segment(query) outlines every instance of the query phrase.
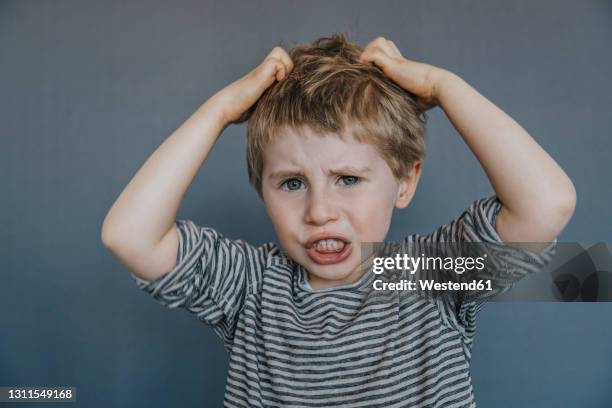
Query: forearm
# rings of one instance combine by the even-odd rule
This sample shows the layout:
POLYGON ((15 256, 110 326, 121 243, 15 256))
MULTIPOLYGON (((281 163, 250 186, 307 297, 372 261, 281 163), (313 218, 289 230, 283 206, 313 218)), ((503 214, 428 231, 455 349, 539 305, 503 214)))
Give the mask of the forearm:
POLYGON ((442 71, 437 90, 438 101, 447 116, 481 164, 503 206, 512 217, 525 223, 536 222, 546 226, 546 222, 563 223, 559 230, 564 226, 563 217, 569 217, 573 211, 575 192, 572 182, 558 165, 517 122, 488 100, 458 76, 447 71, 442 71))
POLYGON ((172 227, 184 195, 224 127, 222 117, 215 108, 215 103, 209 100, 190 116, 188 120, 184 123, 165 140, 145 162, 122 192, 106 216, 102 229, 102 239, 106 245, 130 245, 134 249, 144 250, 154 248, 172 227))

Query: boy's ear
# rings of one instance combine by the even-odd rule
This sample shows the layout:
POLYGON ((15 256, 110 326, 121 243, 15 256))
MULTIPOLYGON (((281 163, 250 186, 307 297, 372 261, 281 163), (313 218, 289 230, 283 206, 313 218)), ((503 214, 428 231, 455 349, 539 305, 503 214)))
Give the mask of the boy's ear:
POLYGON ((415 193, 421 174, 422 170, 421 161, 416 161, 410 174, 400 180, 397 198, 395 204, 395 208, 405 208, 409 204, 413 197, 415 193))

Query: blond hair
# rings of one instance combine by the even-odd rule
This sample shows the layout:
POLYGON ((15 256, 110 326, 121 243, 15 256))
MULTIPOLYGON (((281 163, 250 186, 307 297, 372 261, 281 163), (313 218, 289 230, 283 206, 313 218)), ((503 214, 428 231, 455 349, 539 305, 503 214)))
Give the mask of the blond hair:
POLYGON ((263 149, 277 137, 282 137, 284 127, 298 128, 307 126, 317 133, 323 134, 332 133, 343 139, 347 133, 359 142, 372 144, 386 162, 397 179, 408 176, 415 162, 425 158, 425 105, 412 94, 401 88, 383 73, 381 69, 370 63, 364 63, 357 61, 363 50, 348 40, 344 34, 335 34, 330 37, 319 38, 309 45, 298 45, 289 51, 294 67, 288 77, 268 88, 256 103, 244 116, 242 120, 247 120, 247 163, 250 182, 262 197, 263 149))

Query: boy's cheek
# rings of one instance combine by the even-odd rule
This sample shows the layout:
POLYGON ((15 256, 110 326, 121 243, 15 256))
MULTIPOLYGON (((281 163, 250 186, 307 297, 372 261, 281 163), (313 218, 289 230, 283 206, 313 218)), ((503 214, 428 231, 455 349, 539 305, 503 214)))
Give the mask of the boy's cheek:
POLYGON ((364 226, 363 242, 380 242, 384 240, 390 226, 392 211, 385 209, 378 208, 378 210, 374 209, 363 216, 363 219, 369 221, 364 226))

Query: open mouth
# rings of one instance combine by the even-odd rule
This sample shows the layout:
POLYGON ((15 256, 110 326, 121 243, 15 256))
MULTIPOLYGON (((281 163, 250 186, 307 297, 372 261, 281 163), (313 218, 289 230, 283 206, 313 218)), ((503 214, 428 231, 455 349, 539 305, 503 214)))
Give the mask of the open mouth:
POLYGON ((327 239, 316 240, 309 245, 307 252, 310 258, 316 263, 325 265, 328 264, 333 264, 341 262, 349 256, 352 250, 352 246, 351 243, 337 238, 325 238, 327 239))

